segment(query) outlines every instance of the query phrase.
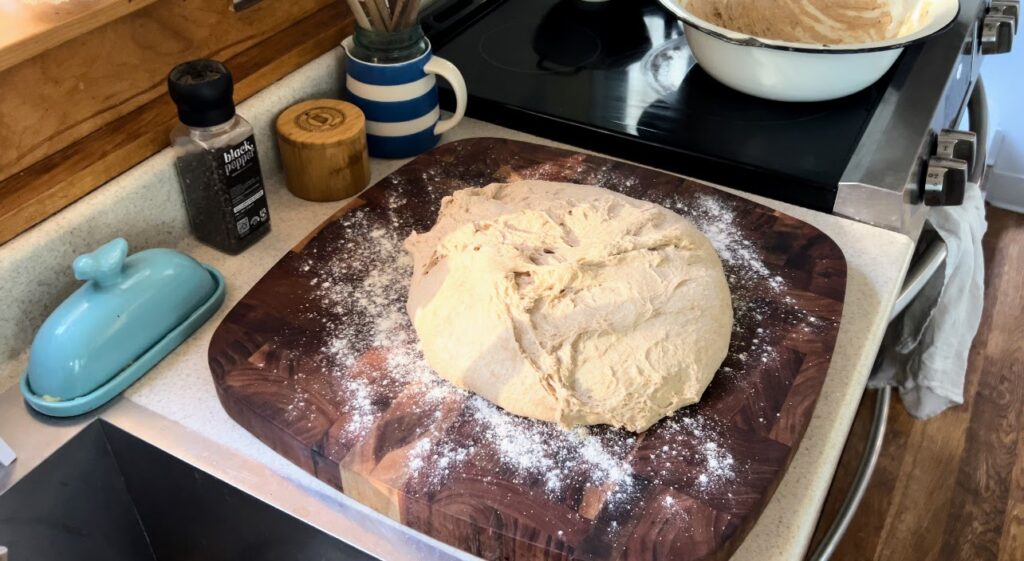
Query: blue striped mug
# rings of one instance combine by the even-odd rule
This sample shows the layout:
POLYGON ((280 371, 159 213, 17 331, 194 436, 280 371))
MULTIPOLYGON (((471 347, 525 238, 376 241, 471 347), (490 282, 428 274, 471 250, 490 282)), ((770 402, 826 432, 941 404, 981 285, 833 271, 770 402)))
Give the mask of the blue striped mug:
POLYGON ((428 42, 427 51, 413 60, 389 64, 372 63, 353 57, 353 38, 349 37, 341 43, 346 52, 346 99, 362 110, 366 120, 367 146, 370 155, 379 158, 405 158, 423 153, 436 145, 441 135, 458 124, 465 112, 467 99, 465 82, 459 70, 447 60, 434 56, 428 42), (453 115, 441 120, 435 74, 439 75, 450 83, 456 98, 456 108, 453 115))

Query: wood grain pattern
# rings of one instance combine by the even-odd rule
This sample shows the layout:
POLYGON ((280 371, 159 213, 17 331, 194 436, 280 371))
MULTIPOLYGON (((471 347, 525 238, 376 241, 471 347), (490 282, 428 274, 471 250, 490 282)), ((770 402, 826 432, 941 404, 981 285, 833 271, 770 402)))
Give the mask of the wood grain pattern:
POLYGON ((0 144, 0 179, 4 179, 154 99, 166 95, 166 75, 175 64, 195 58, 229 59, 329 4, 331 0, 299 0, 291 2, 266 2, 240 13, 233 12, 229 3, 201 0, 158 1, 127 16, 72 39, 19 64, 0 72, 0 91, 4 91, 4 103, 0 105, 0 125, 5 141, 0 144))
POLYGON ((365 116, 355 105, 339 100, 316 99, 302 101, 282 111, 276 121, 277 142, 288 189, 294 196, 313 201, 336 201, 352 197, 362 191, 370 182, 370 167, 366 141, 365 116))
POLYGON ((0 71, 103 25, 145 7, 157 0, 76 0, 72 2, 47 2, 17 3, 11 7, 4 6, 4 15, 0 20, 0 71))
MULTIPOLYGON (((683 409, 634 439, 626 452, 632 475, 628 500, 614 499, 615 488, 581 472, 556 494, 548 492, 543 478, 525 476, 503 460, 496 441, 469 408, 469 395, 455 394, 434 410, 418 407, 423 391, 394 377, 386 365, 392 350, 384 343, 354 343, 357 360, 339 367, 325 356, 335 321, 361 326, 368 309, 359 300, 325 303, 313 285, 353 232, 335 218, 281 259, 226 317, 213 336, 208 357, 218 394, 228 414, 271 447, 333 486, 406 525, 485 559, 532 560, 726 559, 735 550, 776 488, 806 427, 826 373, 838 329, 846 283, 846 266, 840 250, 828 237, 806 223, 694 181, 599 157, 501 139, 474 139, 445 145, 412 161, 361 195, 348 211, 358 207, 359 218, 401 236, 431 227, 442 196, 458 189, 518 178, 545 179, 598 185, 685 210, 711 200, 733 210, 734 221, 721 226, 737 229, 767 266, 767 277, 784 286, 772 292, 751 292, 750 271, 726 263, 734 298, 755 294, 764 320, 738 322, 729 356, 700 403, 683 409), (721 446, 737 460, 736 476, 712 488, 701 486, 707 471, 700 452, 666 461, 661 452, 680 441, 669 426, 695 418, 714 426, 721 446), (411 451, 425 440, 446 438, 470 444, 466 458, 448 467, 439 483, 412 476, 411 451), (351 432, 352 398, 342 382, 359 377, 375 392, 370 399, 379 413, 365 431, 351 432), (740 350, 757 337, 766 339, 764 356, 748 357, 740 350)), ((696 435, 682 443, 683 451, 700 451, 705 443, 696 435)), ((357 287, 366 273, 356 267, 345 273, 357 287)), ((593 433, 606 434, 614 429, 594 428, 593 433)))
MULTIPOLYGON (((964 392, 965 403, 925 422, 910 418, 897 399, 893 401, 880 462, 863 501, 833 559, 837 561, 893 560, 948 561, 1016 561, 1024 558, 1024 418, 1024 344, 1019 334, 1024 321, 1024 280, 1019 273, 1024 267, 1024 216, 989 207, 987 215, 990 227, 983 241, 986 265, 985 306, 979 331, 971 348, 964 392)), ((870 424, 873 397, 869 393, 860 408, 823 511, 813 543, 819 541, 827 523, 831 522, 852 479, 870 424)))
MULTIPOLYGON (((167 146, 169 133, 176 120, 175 107, 165 95, 157 95, 154 99, 114 120, 107 125, 0 182, 0 243, 5 242, 90 192, 102 184, 167 146)), ((333 3, 224 60, 235 78, 235 99, 241 102, 285 75, 336 46, 343 37, 351 33, 353 21, 346 7, 333 3)), ((164 87, 161 79, 151 85, 154 95, 164 87)))

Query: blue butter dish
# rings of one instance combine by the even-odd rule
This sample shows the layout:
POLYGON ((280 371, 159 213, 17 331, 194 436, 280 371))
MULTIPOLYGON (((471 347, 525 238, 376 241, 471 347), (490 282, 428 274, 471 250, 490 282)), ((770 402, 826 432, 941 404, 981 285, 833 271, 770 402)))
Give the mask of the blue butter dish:
POLYGON ((31 348, 28 367, 20 382, 21 391, 32 408, 46 415, 65 417, 83 414, 104 404, 124 390, 173 350, 212 316, 225 300, 225 282, 220 272, 179 252, 168 249, 148 249, 128 257, 128 243, 119 237, 90 253, 75 258, 73 268, 76 279, 87 281, 49 316, 37 333, 31 348))

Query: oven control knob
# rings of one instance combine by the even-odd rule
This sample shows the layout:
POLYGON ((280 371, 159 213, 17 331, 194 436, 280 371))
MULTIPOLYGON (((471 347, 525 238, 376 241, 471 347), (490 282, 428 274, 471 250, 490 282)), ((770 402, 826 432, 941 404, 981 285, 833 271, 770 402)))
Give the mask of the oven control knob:
POLYGON ((974 169, 977 149, 977 137, 974 132, 945 129, 938 134, 937 142, 936 155, 944 158, 961 160, 967 163, 969 173, 973 173, 974 169))
POLYGON ((923 190, 923 202, 929 206, 954 206, 962 203, 966 187, 968 175, 968 164, 962 160, 933 156, 928 161, 923 190))
POLYGON ((1010 17, 1014 23, 1014 33, 1020 22, 1020 0, 994 0, 991 4, 988 12, 990 15, 1010 17))
POLYGON ((981 53, 987 55, 1009 53, 1012 47, 1016 24, 1014 18, 1007 16, 990 14, 985 16, 982 24, 981 53))

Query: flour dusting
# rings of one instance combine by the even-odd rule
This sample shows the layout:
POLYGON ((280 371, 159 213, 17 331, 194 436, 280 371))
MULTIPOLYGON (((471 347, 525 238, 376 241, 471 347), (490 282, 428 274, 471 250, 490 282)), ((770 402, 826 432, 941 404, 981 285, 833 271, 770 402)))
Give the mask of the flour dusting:
MULTIPOLYGON (((440 489, 457 469, 472 459, 473 465, 493 465, 493 475, 482 476, 484 481, 504 480, 527 484, 552 498, 594 487, 610 489, 606 502, 626 499, 638 490, 638 482, 672 487, 690 496, 728 492, 729 484, 749 467, 729 453, 730 446, 716 420, 702 416, 696 407, 686 408, 655 426, 652 438, 607 427, 567 428, 512 415, 487 401, 454 386, 437 376, 425 363, 405 307, 411 264, 401 244, 412 229, 426 229, 430 224, 409 224, 407 205, 423 203, 389 187, 384 209, 364 206, 338 219, 346 234, 337 247, 330 248, 332 258, 326 267, 307 262, 299 268, 310 275, 323 308, 337 311, 334 317, 322 318, 329 333, 324 349, 336 374, 332 390, 344 396, 341 426, 333 428, 355 445, 373 433, 395 401, 418 416, 417 433, 404 450, 407 474, 430 489, 440 489), (676 481, 680 465, 698 474, 693 481, 676 481)), ((677 197, 664 205, 686 217, 706 234, 722 259, 733 295, 736 324, 729 357, 718 375, 740 377, 754 364, 776 361, 774 333, 759 327, 772 308, 766 303, 784 291, 787 284, 766 266, 754 244, 741 236, 731 204, 711 195, 701 195, 687 203, 677 197), (756 333, 756 337, 736 337, 740 334, 756 333)), ((628 184, 603 185, 636 197, 641 186, 628 184)), ((677 505, 677 500, 665 494, 665 506, 677 505)))

